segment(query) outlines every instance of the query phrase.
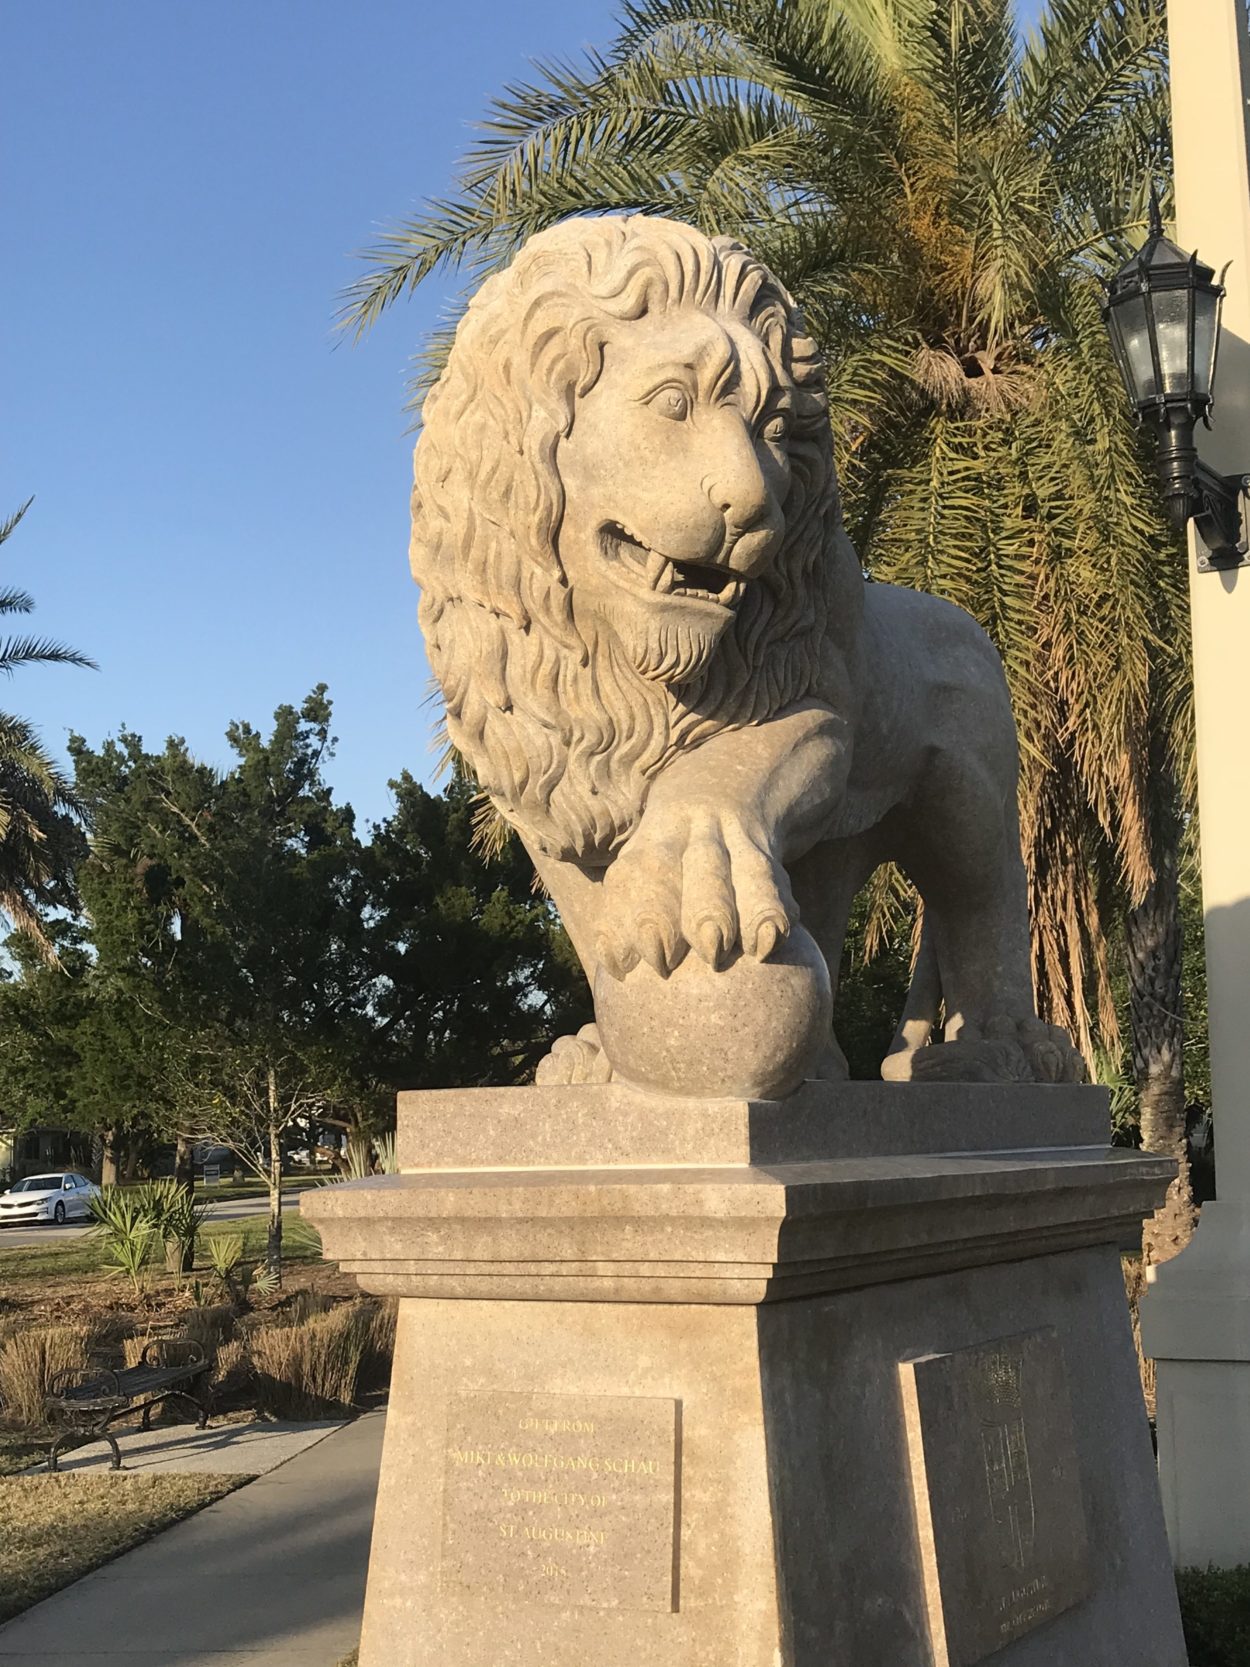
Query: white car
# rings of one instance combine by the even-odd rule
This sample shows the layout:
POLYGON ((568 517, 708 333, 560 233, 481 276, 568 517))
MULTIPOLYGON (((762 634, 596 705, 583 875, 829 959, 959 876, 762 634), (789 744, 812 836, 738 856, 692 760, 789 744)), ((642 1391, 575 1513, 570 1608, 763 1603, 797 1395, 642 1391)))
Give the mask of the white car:
POLYGON ((63 1171, 27 1177, 14 1183, 0 1198, 0 1226, 52 1222, 59 1225, 74 1217, 89 1217, 91 1199, 101 1191, 96 1184, 79 1173, 63 1171))

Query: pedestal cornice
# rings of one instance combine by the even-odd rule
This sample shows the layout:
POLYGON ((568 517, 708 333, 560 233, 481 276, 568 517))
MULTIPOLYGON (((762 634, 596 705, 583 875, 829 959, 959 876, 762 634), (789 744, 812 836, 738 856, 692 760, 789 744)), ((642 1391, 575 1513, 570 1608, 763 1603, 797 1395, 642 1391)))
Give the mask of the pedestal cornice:
POLYGON ((1174 1170, 1170 1160, 1089 1143, 1036 1145, 1039 1133, 1087 1137, 1105 1127, 1105 1097, 1097 1089, 935 1090, 927 1085, 813 1085, 796 1110, 758 1102, 685 1103, 687 1162, 552 1163, 551 1155, 677 1152, 672 1105, 633 1095, 624 1120, 612 1089, 557 1091, 555 1116, 550 1090, 465 1091, 454 1096, 406 1096, 401 1113, 401 1146, 407 1156, 421 1151, 420 1122, 429 1122, 427 1154, 471 1162, 371 1179, 306 1194, 301 1208, 322 1234, 325 1250, 372 1292, 397 1296, 516 1300, 755 1304, 1125 1240, 1161 1200, 1174 1170), (992 1141, 994 1100, 1000 1108, 998 1149, 957 1150, 959 1095, 971 1098, 973 1134, 992 1141), (777 1153, 777 1161, 728 1161, 735 1153, 777 1153), (513 1160, 508 1167, 474 1167, 482 1155, 513 1160), (854 1156, 873 1141, 873 1121, 883 1154, 854 1156))

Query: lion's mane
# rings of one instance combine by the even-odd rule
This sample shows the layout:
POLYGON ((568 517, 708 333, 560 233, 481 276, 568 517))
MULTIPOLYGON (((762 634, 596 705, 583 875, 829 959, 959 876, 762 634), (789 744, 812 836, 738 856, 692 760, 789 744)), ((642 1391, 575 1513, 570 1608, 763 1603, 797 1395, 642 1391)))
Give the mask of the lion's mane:
POLYGON ((648 784, 675 754, 726 728, 754 723, 808 698, 845 711, 853 698, 853 662, 862 605, 862 573, 841 525, 822 368, 790 295, 742 246, 726 238, 709 239, 682 223, 641 216, 569 220, 530 239, 509 268, 484 282, 461 321, 447 368, 425 402, 415 460, 411 565, 422 592, 420 619, 432 668, 445 698, 449 737, 502 814, 551 857, 603 863, 631 832, 645 805, 648 784), (609 631, 590 641, 575 621, 571 593, 557 552, 564 499, 556 457, 580 399, 594 386, 615 332, 648 312, 694 307, 750 326, 797 390, 785 535, 771 570, 750 585, 732 626, 703 672, 677 690, 649 681, 630 664, 609 631))

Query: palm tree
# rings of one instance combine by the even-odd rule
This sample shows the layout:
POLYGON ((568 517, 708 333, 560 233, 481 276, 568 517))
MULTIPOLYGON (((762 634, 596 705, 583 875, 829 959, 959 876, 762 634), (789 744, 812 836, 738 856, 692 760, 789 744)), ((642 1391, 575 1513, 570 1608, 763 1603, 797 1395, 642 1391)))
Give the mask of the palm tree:
MULTIPOLYGON (((608 53, 549 67, 495 100, 451 196, 396 227, 369 255, 370 271, 349 291, 344 321, 361 333, 393 302, 441 269, 460 269, 473 287, 540 228, 571 214, 610 210, 664 213, 743 240, 793 289, 826 353, 831 411, 851 533, 872 575, 946 596, 971 611, 994 637, 1007 667, 1022 743, 1021 812, 1035 930, 1035 970, 1042 1006, 1093 1058, 1096 1042, 1120 1048, 1104 927, 1127 909, 1135 1052, 1153 1147, 1183 1149, 1184 1091, 1178 1077, 1179 925, 1176 848, 1191 765, 1185 571, 1113 371, 1100 314, 1103 281, 1142 235, 1151 188, 1167 192, 1168 133, 1165 0, 1055 0, 1025 42, 1006 0, 632 0, 608 53)), ((438 373, 450 339, 449 326, 425 350, 422 386, 438 373)), ((902 901, 896 878, 876 885, 877 924, 902 901)))
MULTIPOLYGON (((80 813, 70 781, 45 751, 29 721, 0 711, 0 913, 14 928, 29 937, 47 963, 56 964, 55 948, 40 921, 39 906, 58 900, 58 888, 66 884, 75 817, 80 813)), ((56 642, 27 635, 0 637, 0 674, 10 676, 20 667, 41 662, 94 667, 92 660, 56 642)), ((31 595, 19 589, 0 588, 0 616, 31 613, 34 605, 31 595)), ((0 545, 6 542, 30 507, 31 499, 0 525, 0 545)))

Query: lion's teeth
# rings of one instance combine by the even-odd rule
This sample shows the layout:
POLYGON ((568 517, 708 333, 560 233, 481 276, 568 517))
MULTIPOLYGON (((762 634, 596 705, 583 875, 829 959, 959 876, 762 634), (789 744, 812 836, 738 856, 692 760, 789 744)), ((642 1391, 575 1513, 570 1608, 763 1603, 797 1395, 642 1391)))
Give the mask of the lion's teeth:
POLYGON ((663 570, 653 586, 661 593, 670 593, 674 590, 676 583, 676 570, 672 563, 663 558, 663 570))
POLYGON ((648 585, 653 589, 661 588, 661 583, 665 570, 670 565, 662 553, 653 550, 648 552, 645 568, 645 574, 648 585))

